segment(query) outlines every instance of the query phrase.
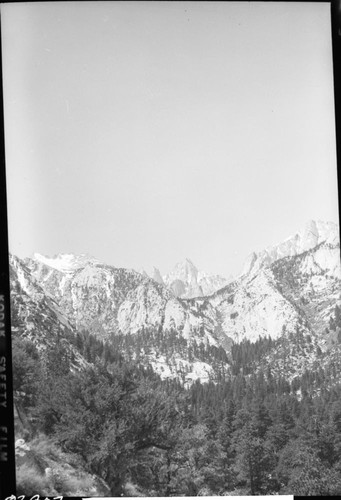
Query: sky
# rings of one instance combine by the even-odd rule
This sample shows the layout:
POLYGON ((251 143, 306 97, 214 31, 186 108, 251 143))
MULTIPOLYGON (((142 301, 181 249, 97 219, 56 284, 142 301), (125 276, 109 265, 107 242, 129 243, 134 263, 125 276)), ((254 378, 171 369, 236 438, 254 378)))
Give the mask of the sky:
POLYGON ((227 276, 238 275, 248 254, 279 242, 298 231, 311 219, 338 222, 337 182, 330 12, 329 3, 227 2, 140 2, 54 2, 1 4, 7 190, 10 251, 20 257, 30 256, 35 252, 50 256, 59 253, 89 254, 113 266, 147 270, 156 265, 164 274, 187 256, 202 270, 227 276))

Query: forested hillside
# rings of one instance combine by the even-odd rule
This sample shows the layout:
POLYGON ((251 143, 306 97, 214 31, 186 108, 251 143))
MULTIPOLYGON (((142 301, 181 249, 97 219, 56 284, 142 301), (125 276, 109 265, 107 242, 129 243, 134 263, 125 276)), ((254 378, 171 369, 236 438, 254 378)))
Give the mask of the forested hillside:
POLYGON ((249 363, 271 347, 269 339, 255 344, 246 342, 231 349, 232 373, 223 380, 203 384, 198 380, 186 390, 178 379, 164 381, 149 368, 131 360, 133 356, 121 356, 120 346, 102 342, 91 335, 84 333, 73 339, 84 358, 90 363, 88 369, 76 370, 72 368, 72 352, 59 343, 42 358, 33 343, 14 338, 13 347, 15 397, 19 426, 28 446, 32 443, 36 459, 17 467, 18 494, 39 491, 43 494, 75 495, 91 491, 78 479, 84 474, 95 475, 106 496, 156 496, 262 494, 331 495, 341 494, 341 385, 335 382, 332 368, 321 366, 318 373, 306 372, 289 383, 284 377, 273 376, 271 366, 251 372, 249 363), (56 456, 77 464, 81 471, 74 472, 73 483, 67 474, 51 473, 47 476, 40 463, 48 442, 53 444, 56 456))
MULTIPOLYGON (((24 261, 11 255, 11 292, 18 493, 75 496, 170 496, 274 494, 331 495, 341 494, 341 362, 340 252, 338 229, 333 223, 310 222, 304 231, 273 247, 251 256, 243 274, 210 295, 192 297, 199 286, 199 274, 190 262, 178 267, 167 286, 156 272, 156 280, 135 271, 107 265, 89 257, 62 254, 49 258, 39 255, 24 261), (171 287, 181 279, 188 293, 180 297, 171 287)), ((220 280, 211 278, 217 286, 220 280)))

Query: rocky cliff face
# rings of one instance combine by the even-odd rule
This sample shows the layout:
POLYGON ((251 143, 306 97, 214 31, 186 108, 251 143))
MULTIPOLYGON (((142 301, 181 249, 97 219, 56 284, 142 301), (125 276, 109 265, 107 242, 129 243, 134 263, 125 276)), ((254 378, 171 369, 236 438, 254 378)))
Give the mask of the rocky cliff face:
POLYGON ((185 261, 177 263, 174 268, 170 273, 163 276, 163 283, 170 288, 176 297, 187 298, 206 296, 211 294, 223 287, 228 283, 228 280, 218 275, 210 275, 201 271, 199 271, 190 259, 186 258, 185 261))
MULTIPOLYGON (((215 327, 213 316, 204 318, 199 315, 197 305, 178 299, 167 287, 144 275, 132 270, 116 268, 83 258, 80 266, 80 259, 75 258, 77 265, 61 269, 61 265, 54 265, 51 259, 37 255, 32 259, 27 259, 25 263, 16 258, 17 266, 25 268, 32 282, 39 283, 46 296, 53 300, 73 332, 87 330, 103 340, 115 342, 115 335, 136 335, 148 329, 167 332, 177 331, 189 344, 193 341, 215 346, 218 344, 214 333, 215 327)), ((208 380, 213 368, 196 358, 194 364, 188 364, 187 355, 176 351, 170 359, 164 360, 157 347, 151 354, 145 355, 145 360, 164 378, 177 376, 179 366, 186 366, 186 371, 190 380, 200 379, 208 380)), ((58 256, 58 261, 65 261, 62 256, 58 256)), ((18 298, 13 296, 15 303, 18 298)))
MULTIPOLYGON (((167 330, 174 328, 183 331, 185 324, 190 325, 193 330, 197 330, 201 324, 197 315, 189 303, 180 300, 165 286, 158 283, 154 280, 132 270, 122 269, 91 262, 84 262, 82 267, 78 267, 72 271, 63 272, 47 265, 40 257, 25 261, 26 265, 35 281, 40 283, 47 295, 54 298, 72 326, 77 330, 86 329, 106 338, 115 333, 135 333, 144 328, 152 327, 167 330)), ((210 336, 211 330, 215 327, 207 328, 205 339, 214 343, 214 339, 210 336)))
MULTIPOLYGON (((116 334, 135 335, 148 329, 165 332, 176 331, 186 342, 188 348, 193 342, 228 349, 230 343, 245 340, 256 341, 259 337, 294 338, 297 332, 312 339, 312 350, 308 357, 316 359, 316 349, 328 350, 327 325, 336 304, 340 302, 340 251, 337 226, 331 223, 311 222, 300 232, 276 246, 254 255, 247 262, 242 276, 229 283, 202 275, 189 259, 175 267, 173 272, 163 277, 155 269, 153 279, 136 271, 108 266, 86 256, 59 256, 48 258, 38 254, 24 262, 15 257, 11 258, 12 309, 14 330, 29 336, 35 336, 42 342, 64 332, 86 329, 99 337, 110 341, 116 334), (214 292, 208 293, 211 285, 214 292)), ((168 373, 171 365, 176 377, 177 363, 186 361, 181 354, 172 362, 159 358, 157 348, 148 359, 158 372, 168 373)), ((205 370, 209 373, 210 367, 200 365, 194 372, 193 379, 205 370)))
POLYGON ((88 365, 84 359, 69 341, 69 337, 74 333, 74 329, 63 310, 58 304, 58 299, 55 300, 50 293, 45 290, 34 277, 22 260, 10 255, 11 314, 11 322, 12 334, 20 336, 34 342, 40 352, 44 352, 57 344, 57 342, 61 342, 73 361, 74 366, 80 368, 88 365))
POLYGON ((245 262, 242 274, 248 274, 251 272, 257 272, 261 267, 268 266, 281 258, 295 256, 312 249, 316 247, 323 242, 331 243, 339 241, 339 229, 337 225, 331 222, 309 221, 302 230, 278 244, 256 253, 251 253, 245 262))

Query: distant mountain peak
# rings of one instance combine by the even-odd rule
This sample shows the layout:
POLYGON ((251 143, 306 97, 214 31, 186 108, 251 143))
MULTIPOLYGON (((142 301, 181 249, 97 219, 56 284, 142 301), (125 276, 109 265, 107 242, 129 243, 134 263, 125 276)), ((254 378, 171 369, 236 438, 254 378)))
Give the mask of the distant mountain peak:
POLYGON ((192 261, 192 260, 187 257, 185 259, 177 263, 171 272, 163 276, 163 281, 166 286, 171 289, 176 297, 189 298, 205 296, 213 293, 227 284, 229 280, 217 275, 213 276, 199 270, 192 261))
POLYGON ((196 267, 187 257, 185 260, 181 261, 176 264, 171 272, 163 277, 163 280, 167 285, 176 280, 180 280, 185 283, 196 284, 197 282, 198 269, 196 267))
POLYGON ((153 268, 153 273, 152 278, 157 282, 160 284, 164 284, 164 282, 162 278, 161 274, 158 268, 154 267, 153 268))
POLYGON ((89 264, 91 265, 100 263, 97 259, 87 254, 81 254, 77 255, 68 253, 62 253, 56 254, 51 257, 45 256, 39 253, 34 253, 33 260, 34 260, 64 273, 68 273, 76 271, 76 270, 84 267, 89 264))
POLYGON ((339 240, 339 232, 338 225, 333 222, 326 222, 318 220, 309 220, 301 230, 285 239, 276 245, 270 246, 259 252, 252 252, 247 258, 245 262, 242 274, 247 274, 252 271, 256 271, 265 265, 269 265, 281 258, 300 254, 315 247, 324 242, 336 244, 339 240))
POLYGON ((139 355, 165 378, 183 375, 186 365, 192 379, 203 377, 192 367, 200 360, 183 360, 186 345, 206 343, 229 350, 232 341, 236 343, 246 340, 254 342, 260 338, 283 339, 285 350, 283 357, 279 357, 277 346, 265 361, 280 372, 285 371, 291 377, 302 374, 304 369, 319 360, 316 345, 326 350, 339 334, 331 325, 331 318, 336 305, 340 303, 339 295, 341 274, 337 224, 309 221, 302 230, 278 244, 250 256, 248 263, 251 272, 241 276, 231 283, 223 277, 201 273, 188 258, 176 265, 163 284, 157 284, 162 275, 155 267, 148 278, 134 270, 97 264, 96 260, 85 255, 61 254, 50 257, 35 253, 35 258, 24 261, 14 256, 10 258, 10 268, 13 331, 18 335, 35 340, 37 344, 46 346, 65 331, 65 338, 84 329, 109 342, 114 341, 114 335, 142 334, 146 329, 156 333, 148 345, 141 341, 139 355), (176 332, 182 342, 174 345, 176 359, 181 360, 182 368, 176 368, 168 352, 170 346, 157 334, 162 331, 166 338, 169 332, 176 332), (301 340, 309 337, 306 350, 301 340))

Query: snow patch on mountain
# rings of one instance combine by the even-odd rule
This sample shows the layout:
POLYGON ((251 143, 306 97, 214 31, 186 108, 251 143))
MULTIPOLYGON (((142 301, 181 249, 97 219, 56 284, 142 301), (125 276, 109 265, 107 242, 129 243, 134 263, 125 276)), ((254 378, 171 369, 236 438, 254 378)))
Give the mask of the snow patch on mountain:
MULTIPOLYGON (((53 323, 53 331, 70 326, 76 330, 84 329, 110 342, 113 334, 135 334, 147 329, 173 335, 174 331, 188 341, 229 349, 232 341, 239 342, 245 339, 255 341, 260 337, 269 336, 276 340, 292 333, 293 339, 298 331, 303 335, 312 337, 312 348, 302 348, 297 358, 303 357, 315 359, 316 355, 315 348, 328 349, 325 331, 335 304, 340 302, 340 251, 337 225, 330 223, 310 222, 304 230, 280 244, 250 256, 248 262, 249 271, 230 283, 222 277, 208 275, 199 271, 189 259, 177 265, 172 272, 162 278, 160 273, 155 267, 151 278, 133 270, 117 268, 103 264, 84 256, 64 256, 48 257, 40 256, 26 260, 24 265, 13 257, 11 261, 13 288, 18 297, 16 313, 20 318, 20 328, 26 328, 25 332, 33 337, 39 325, 39 335, 53 323), (29 306, 30 313, 26 315, 25 308, 29 306), (52 323, 46 320, 51 315, 52 323)), ((175 357, 185 366, 181 376, 205 377, 208 373, 204 365, 186 364, 183 353, 174 353, 175 357)), ((176 373, 178 362, 168 360, 166 364, 158 358, 158 352, 154 352, 149 361, 163 368, 164 374, 176 373)))
POLYGON ((154 371, 160 375, 161 379, 165 380, 167 379, 182 378, 182 381, 185 387, 189 387, 194 381, 200 379, 201 383, 209 382, 214 376, 214 372, 211 366, 207 363, 200 361, 195 361, 191 362, 178 356, 174 356, 170 359, 166 359, 166 357, 162 355, 157 356, 151 355, 148 360, 154 371))
POLYGON ((86 265, 92 264, 95 265, 101 262, 92 257, 85 254, 76 255, 72 254, 58 254, 52 257, 47 257, 38 253, 34 253, 33 259, 55 269, 64 273, 73 273, 78 269, 82 268, 86 265))

